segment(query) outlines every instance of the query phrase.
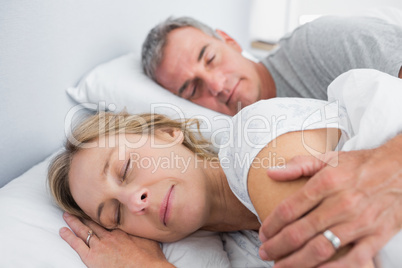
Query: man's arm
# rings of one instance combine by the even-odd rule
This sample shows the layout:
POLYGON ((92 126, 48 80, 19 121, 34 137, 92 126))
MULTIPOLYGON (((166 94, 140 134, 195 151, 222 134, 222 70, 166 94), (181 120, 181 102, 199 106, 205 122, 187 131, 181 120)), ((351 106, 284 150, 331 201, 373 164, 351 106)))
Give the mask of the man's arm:
MULTIPOLYGON (((378 148, 366 150, 324 154, 320 159, 312 157, 298 157, 289 162, 285 169, 272 169, 268 171, 269 177, 279 181, 291 180, 303 176, 313 176, 304 187, 280 204, 264 221, 260 231, 260 238, 263 243, 261 250, 268 253, 271 258, 278 258, 296 250, 301 258, 310 260, 312 256, 306 247, 300 248, 300 244, 306 244, 316 248, 318 242, 312 238, 324 230, 329 229, 339 237, 342 244, 352 244, 353 248, 348 254, 333 262, 336 267, 359 267, 373 257, 402 227, 402 133, 378 148), (291 237, 296 233, 301 234, 295 240, 291 237), (336 167, 326 165, 338 162, 336 167)), ((284 259, 291 265, 298 265, 297 260, 292 254, 284 259)), ((321 244, 322 251, 331 250, 331 244, 321 244)))

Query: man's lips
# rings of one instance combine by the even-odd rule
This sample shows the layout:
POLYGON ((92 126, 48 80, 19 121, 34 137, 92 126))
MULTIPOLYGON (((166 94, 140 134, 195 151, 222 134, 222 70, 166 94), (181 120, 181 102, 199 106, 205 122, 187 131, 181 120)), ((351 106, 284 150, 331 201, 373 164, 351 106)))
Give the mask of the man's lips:
POLYGON ((234 94, 240 82, 240 79, 233 88, 226 102, 226 104, 227 106, 230 102, 232 98, 232 97, 234 94))
POLYGON ((171 207, 171 202, 173 198, 172 194, 174 186, 175 185, 173 185, 166 194, 161 204, 159 218, 160 216, 160 220, 166 227, 168 219, 170 215, 171 207))

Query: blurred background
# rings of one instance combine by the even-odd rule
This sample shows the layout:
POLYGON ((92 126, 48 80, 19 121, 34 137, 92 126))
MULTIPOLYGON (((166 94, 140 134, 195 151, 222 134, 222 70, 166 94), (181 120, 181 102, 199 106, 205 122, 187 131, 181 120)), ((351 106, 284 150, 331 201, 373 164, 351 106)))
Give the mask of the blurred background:
POLYGON ((252 52, 256 57, 260 58, 267 54, 267 50, 272 49, 277 41, 283 36, 303 24, 324 15, 372 15, 381 16, 384 11, 390 7, 402 9, 402 0, 218 0, 189 1, 183 0, 172 0, 168 1, 158 0, 152 0, 147 3, 136 1, 137 5, 147 9, 152 4, 152 14, 149 15, 149 20, 142 20, 144 38, 150 28, 160 21, 169 16, 192 16, 210 25, 211 27, 223 30, 236 39, 245 50, 252 52), (156 21, 155 18, 161 18, 156 21))
MULTIPOLYGON (((264 50, 268 50, 283 36, 297 27, 324 15, 341 15, 345 16, 354 15, 371 15, 380 17, 392 15, 391 8, 397 8, 402 10, 402 1, 398 0, 279 0, 250 0, 250 16, 249 35, 252 53, 260 57, 264 55, 264 50)), ((402 22, 402 18, 399 18, 402 22)))

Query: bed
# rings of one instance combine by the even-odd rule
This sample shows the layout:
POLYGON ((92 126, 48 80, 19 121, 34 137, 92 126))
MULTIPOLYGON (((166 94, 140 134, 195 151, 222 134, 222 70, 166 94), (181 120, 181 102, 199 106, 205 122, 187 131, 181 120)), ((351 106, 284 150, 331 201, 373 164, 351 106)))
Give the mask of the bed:
MULTIPOLYGON (((0 76, 1 106, 0 129, 1 133, 0 168, 0 251, 2 255, 0 267, 84 267, 78 255, 58 236, 58 230, 65 224, 62 218, 62 211, 53 203, 46 185, 46 173, 49 160, 62 146, 64 139, 74 121, 101 108, 116 111, 126 108, 130 113, 152 111, 165 113, 173 117, 189 117, 198 116, 213 122, 202 126, 202 134, 219 144, 220 135, 213 131, 226 126, 227 116, 216 113, 179 99, 159 87, 143 75, 139 63, 139 53, 142 42, 147 32, 152 26, 170 15, 186 15, 193 16, 225 30, 237 39, 242 46, 248 48, 248 0, 199 1, 199 5, 188 5, 187 1, 181 0, 145 2, 136 0, 94 1, 15 1, 7 0, 2 2, 0 13, 0 76), (127 105, 127 99, 136 99, 136 105, 127 105)), ((198 267, 240 267, 271 267, 272 263, 262 263, 255 254, 258 241, 255 233, 247 231, 227 234, 199 232, 180 243, 166 244, 163 249, 168 259, 179 267, 198 267), (227 247, 222 248, 223 241, 227 247)), ((384 267, 389 267, 402 261, 391 258, 401 251, 401 247, 389 246, 383 254, 385 258, 384 267)))

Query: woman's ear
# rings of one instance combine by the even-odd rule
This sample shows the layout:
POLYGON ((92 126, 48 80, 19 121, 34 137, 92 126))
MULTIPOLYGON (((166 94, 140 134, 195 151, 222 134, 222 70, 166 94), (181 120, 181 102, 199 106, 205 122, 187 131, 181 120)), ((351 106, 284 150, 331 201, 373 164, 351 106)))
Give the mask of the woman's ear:
POLYGON ((222 39, 225 43, 232 47, 239 52, 242 52, 242 48, 241 47, 235 40, 222 30, 216 29, 215 31, 222 39))
POLYGON ((155 131, 155 135, 167 141, 172 142, 175 144, 179 144, 183 143, 184 139, 184 134, 182 130, 178 128, 170 127, 163 127, 165 128, 160 128, 156 130, 155 131))

